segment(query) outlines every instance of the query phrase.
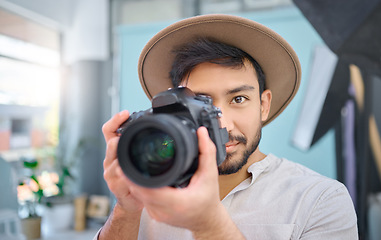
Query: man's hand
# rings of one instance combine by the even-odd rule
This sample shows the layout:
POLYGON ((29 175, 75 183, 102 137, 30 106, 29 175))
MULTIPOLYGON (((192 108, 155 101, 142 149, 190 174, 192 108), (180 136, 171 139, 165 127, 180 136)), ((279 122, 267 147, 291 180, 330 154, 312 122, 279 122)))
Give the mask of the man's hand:
POLYGON ((102 129, 107 145, 106 155, 104 161, 104 177, 110 190, 115 196, 117 200, 117 203, 113 210, 113 212, 104 226, 101 232, 99 239, 137 239, 140 221, 141 212, 143 208, 143 204, 132 195, 130 190, 132 183, 124 174, 118 163, 117 154, 117 149, 119 138, 119 136, 116 132, 120 125, 128 119, 129 115, 128 111, 123 111, 118 114, 114 115, 109 121, 104 124, 102 129))
POLYGON ((119 135, 115 132, 120 126, 120 125, 128 119, 129 115, 128 111, 123 111, 117 114, 107 122, 103 126, 102 130, 107 144, 106 156, 104 162, 104 177, 107 183, 109 188, 113 193, 117 199, 119 204, 122 208, 131 212, 139 212, 143 209, 143 205, 137 200, 132 196, 130 190, 131 182, 124 174, 118 162, 117 155, 117 148, 119 139, 119 135))
POLYGON ((136 239, 138 234, 141 212, 144 207, 152 218, 158 221, 174 226, 188 229, 193 232, 195 238, 239 239, 240 233, 231 219, 221 202, 219 194, 218 171, 216 161, 216 147, 209 137, 206 127, 201 127, 197 130, 199 145, 199 165, 189 184, 186 188, 180 188, 166 187, 150 189, 139 186, 130 181, 123 173, 118 163, 117 156, 117 148, 119 137, 116 131, 122 123, 128 119, 129 114, 126 110, 114 116, 102 128, 107 145, 106 157, 104 161, 104 177, 110 189, 117 198, 117 204, 114 209, 112 214, 103 228, 99 239, 136 239))

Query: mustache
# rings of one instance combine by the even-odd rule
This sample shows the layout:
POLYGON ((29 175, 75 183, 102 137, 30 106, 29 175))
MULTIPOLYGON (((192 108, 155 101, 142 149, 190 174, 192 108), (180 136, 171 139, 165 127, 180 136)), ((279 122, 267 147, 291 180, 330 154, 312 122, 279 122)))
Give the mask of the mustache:
POLYGON ((229 140, 232 141, 237 141, 242 143, 245 144, 247 143, 247 139, 243 136, 235 136, 231 134, 229 134, 229 140))

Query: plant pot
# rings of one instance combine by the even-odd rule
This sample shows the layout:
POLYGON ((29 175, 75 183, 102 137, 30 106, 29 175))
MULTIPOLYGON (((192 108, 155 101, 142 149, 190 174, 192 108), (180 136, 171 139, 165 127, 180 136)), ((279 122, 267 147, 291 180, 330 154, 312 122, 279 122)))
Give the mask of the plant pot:
POLYGON ((22 230, 23 234, 26 236, 27 240, 38 239, 41 237, 41 217, 30 217, 21 220, 22 230))
POLYGON ((43 211, 42 226, 42 230, 44 237, 56 232, 68 230, 72 228, 72 224, 74 220, 74 206, 72 201, 62 201, 60 202, 52 203, 51 206, 45 206, 43 211))

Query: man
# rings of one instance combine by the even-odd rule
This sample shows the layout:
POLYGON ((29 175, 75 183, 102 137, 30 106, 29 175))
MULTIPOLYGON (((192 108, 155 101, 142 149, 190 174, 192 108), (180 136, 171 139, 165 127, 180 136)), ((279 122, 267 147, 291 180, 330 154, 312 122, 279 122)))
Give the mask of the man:
POLYGON ((270 122, 282 112, 296 94, 300 80, 300 66, 297 56, 288 43, 273 31, 255 22, 239 17, 224 15, 204 15, 183 20, 164 29, 151 39, 143 50, 139 62, 139 77, 147 96, 151 98, 158 93, 174 86, 186 86, 197 94, 208 95, 222 112, 220 123, 229 132, 229 141, 226 145, 227 158, 218 168, 216 162, 216 149, 205 128, 201 126, 197 132, 199 143, 199 165, 188 186, 182 189, 169 187, 150 189, 136 185, 124 175, 118 163, 116 151, 119 137, 115 130, 130 116, 126 110, 115 116, 104 125, 103 130, 107 145, 107 150, 104 165, 104 176, 110 189, 115 195, 117 202, 108 220, 99 233, 98 239, 320 239, 357 239, 356 217, 350 197, 345 187, 340 183, 322 176, 302 166, 270 154, 266 156, 258 148, 262 127, 270 122))

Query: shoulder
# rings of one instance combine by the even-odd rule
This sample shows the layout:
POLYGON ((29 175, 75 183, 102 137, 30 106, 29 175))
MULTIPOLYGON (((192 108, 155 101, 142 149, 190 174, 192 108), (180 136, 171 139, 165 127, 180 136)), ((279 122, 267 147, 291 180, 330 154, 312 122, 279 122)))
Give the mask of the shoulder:
MULTIPOLYGON (((336 180, 329 178, 318 173, 300 164, 291 161, 285 158, 280 158, 273 155, 269 154, 265 159, 257 163, 262 165, 263 171, 261 174, 261 177, 267 179, 273 179, 277 182, 288 182, 288 184, 295 182, 301 182, 297 185, 300 187, 304 185, 325 188, 341 188, 345 186, 336 180)), ((248 170, 252 170, 258 167, 254 163, 248 170)))
POLYGON ((274 199, 286 199, 291 208, 297 211, 305 217, 320 209, 328 214, 333 208, 329 206, 337 206, 337 204, 332 204, 333 201, 343 202, 343 205, 337 209, 342 210, 349 209, 353 210, 353 203, 345 185, 338 181, 322 175, 302 165, 283 158, 279 158, 273 155, 268 155, 266 158, 257 164, 253 164, 249 169, 252 173, 253 179, 250 191, 254 194, 261 193, 262 197, 267 196, 267 201, 274 201, 274 199))
POLYGON ((340 194, 349 195, 344 185, 338 181, 322 175, 302 165, 283 158, 279 158, 270 154, 265 159, 250 166, 248 170, 252 175, 251 184, 247 193, 255 195, 259 193, 263 196, 263 192, 269 198, 268 200, 283 198, 287 198, 290 203, 300 206, 301 204, 309 209, 314 206, 317 202, 330 196, 336 194, 340 194))
POLYGON ((272 154, 270 154, 263 160, 267 160, 269 163, 269 171, 286 171, 290 174, 297 176, 306 176, 310 177, 312 176, 317 177, 328 178, 316 172, 305 166, 295 162, 289 160, 285 158, 280 158, 272 154))
POLYGON ((303 230, 300 234, 307 236, 312 236, 325 233, 329 236, 347 236, 351 240, 357 233, 357 219, 352 200, 345 185, 338 181, 322 175, 302 165, 283 158, 278 158, 269 154, 269 160, 273 162, 269 163, 268 173, 274 181, 278 181, 283 187, 287 186, 287 191, 301 200, 298 204, 299 215, 303 216, 303 220, 297 219, 297 224, 303 230))
POLYGON ((269 162, 268 168, 264 172, 264 176, 268 175, 268 179, 272 179, 280 184, 288 186, 289 190, 293 189, 300 194, 306 194, 302 192, 308 192, 308 194, 313 196, 317 200, 322 200, 336 194, 342 194, 350 196, 345 185, 335 179, 330 178, 322 175, 300 164, 296 163, 284 158, 279 158, 275 156, 270 154, 267 158, 269 162))

